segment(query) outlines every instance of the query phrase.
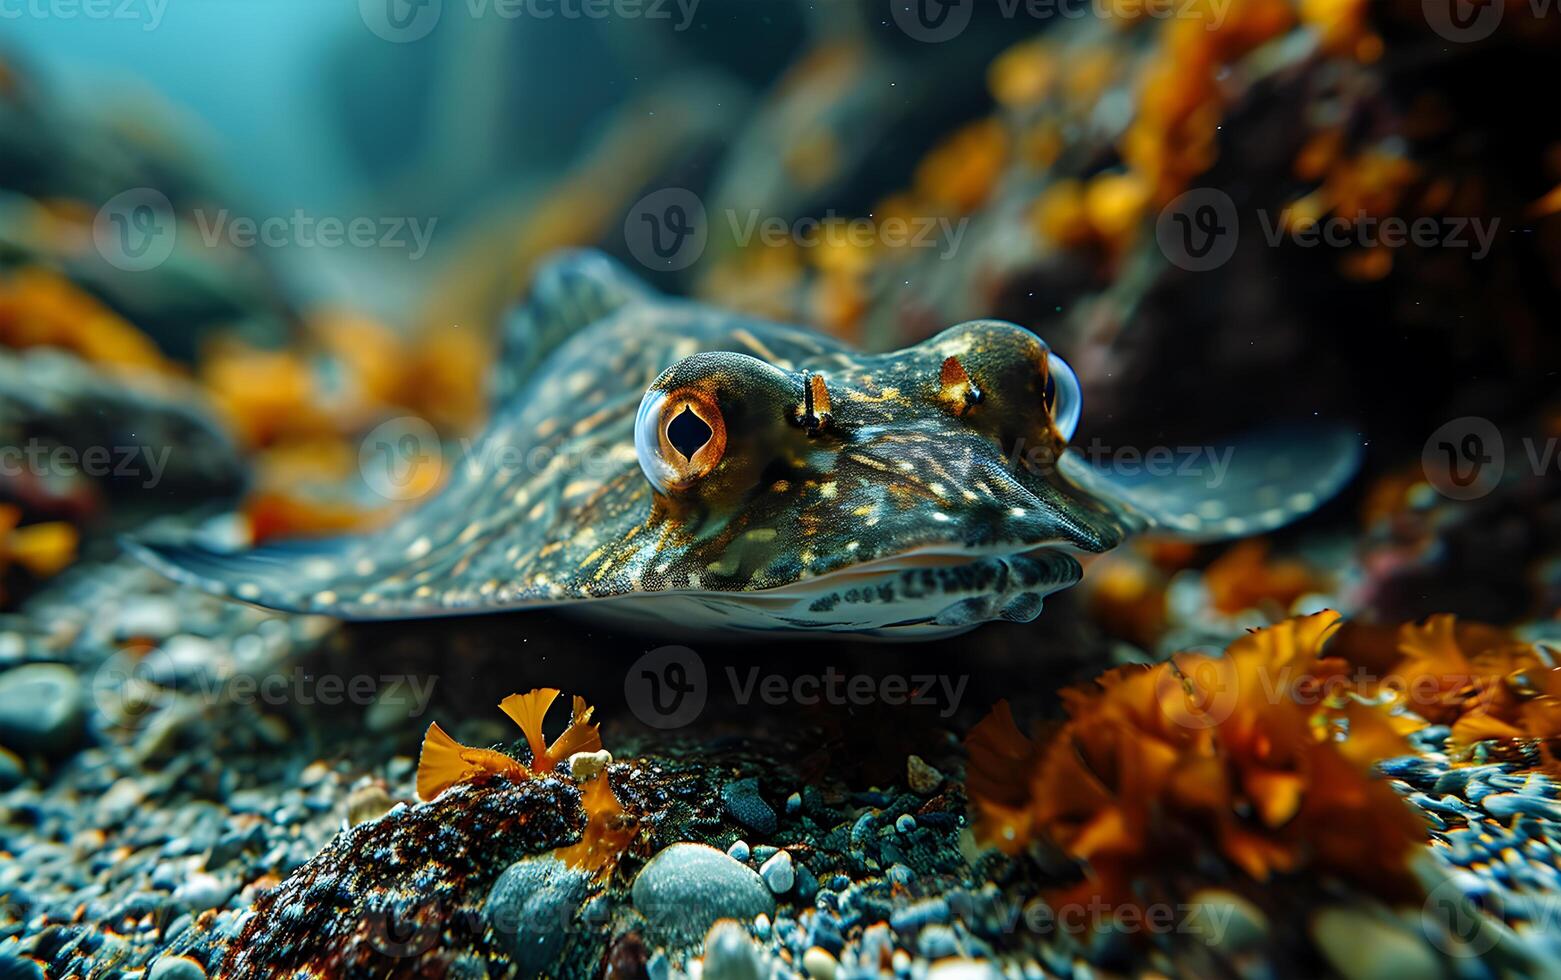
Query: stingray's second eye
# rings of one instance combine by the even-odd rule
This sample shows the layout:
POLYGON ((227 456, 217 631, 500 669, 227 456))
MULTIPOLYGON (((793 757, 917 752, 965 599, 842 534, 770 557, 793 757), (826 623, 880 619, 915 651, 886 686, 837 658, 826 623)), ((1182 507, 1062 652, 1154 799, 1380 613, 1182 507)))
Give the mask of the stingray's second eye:
POLYGON ((669 493, 685 489, 712 471, 724 456, 727 438, 725 423, 719 408, 707 394, 689 387, 669 392, 652 389, 644 396, 636 418, 635 443, 637 458, 646 477, 658 492, 669 493))
POLYGON ((1046 409, 1052 418, 1054 427, 1064 442, 1071 439, 1079 423, 1082 405, 1080 386, 1076 376, 1069 365, 1060 357, 1053 352, 1048 352, 1047 384, 1044 396, 1046 409))

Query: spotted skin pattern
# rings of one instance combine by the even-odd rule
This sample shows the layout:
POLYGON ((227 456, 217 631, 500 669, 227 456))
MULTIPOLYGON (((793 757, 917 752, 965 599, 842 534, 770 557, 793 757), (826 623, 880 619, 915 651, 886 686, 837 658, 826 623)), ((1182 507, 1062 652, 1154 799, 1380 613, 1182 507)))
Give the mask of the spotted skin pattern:
POLYGON ((1155 519, 1095 477, 1088 492, 1054 464, 1077 413, 1071 372, 1030 331, 994 320, 961 324, 911 348, 879 355, 860 354, 825 336, 655 295, 602 255, 573 252, 540 271, 529 302, 511 322, 496 385, 501 399, 487 432, 455 466, 440 495, 376 535, 224 553, 188 543, 138 543, 133 550, 170 576, 210 591, 273 608, 361 619, 407 618, 560 605, 634 627, 688 631, 824 631, 919 639, 955 632, 995 619, 1027 621, 1039 613, 1044 595, 1075 583, 1082 572, 1073 554, 1103 552, 1155 519), (671 397, 714 408, 725 442, 717 463, 683 486, 655 486, 657 417, 648 422, 651 458, 643 465, 636 451, 636 417, 671 397))

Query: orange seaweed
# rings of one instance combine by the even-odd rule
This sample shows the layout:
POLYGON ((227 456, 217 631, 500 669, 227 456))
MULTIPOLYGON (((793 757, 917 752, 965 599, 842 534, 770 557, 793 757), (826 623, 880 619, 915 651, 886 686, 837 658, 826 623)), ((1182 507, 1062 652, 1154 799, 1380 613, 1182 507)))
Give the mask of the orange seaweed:
POLYGON ((1139 882, 1196 864, 1184 847, 1187 839, 1223 858, 1257 882, 1282 873, 1327 873, 1398 898, 1419 893, 1408 861, 1424 837, 1417 818, 1387 785, 1369 775, 1371 763, 1404 750, 1402 740, 1383 710, 1354 701, 1337 704, 1317 695, 1319 682, 1336 676, 1343 665, 1322 652, 1341 620, 1331 611, 1285 621, 1231 643, 1224 656, 1184 655, 1151 667, 1125 667, 1109 671, 1092 684, 1063 692, 1069 721, 1027 754, 1002 703, 967 738, 978 838, 1012 854, 1034 840, 1046 840, 1088 867, 1088 879, 1059 897, 1133 905, 1139 882))

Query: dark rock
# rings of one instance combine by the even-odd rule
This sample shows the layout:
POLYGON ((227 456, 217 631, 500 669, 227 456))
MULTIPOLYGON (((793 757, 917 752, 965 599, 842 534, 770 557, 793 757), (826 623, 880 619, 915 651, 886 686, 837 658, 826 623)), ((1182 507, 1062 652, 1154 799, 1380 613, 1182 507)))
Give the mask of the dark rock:
POLYGON ((759 835, 766 836, 773 834, 777 830, 778 820, 775 811, 759 794, 757 777, 732 781, 723 786, 721 794, 726 813, 745 828, 759 835))

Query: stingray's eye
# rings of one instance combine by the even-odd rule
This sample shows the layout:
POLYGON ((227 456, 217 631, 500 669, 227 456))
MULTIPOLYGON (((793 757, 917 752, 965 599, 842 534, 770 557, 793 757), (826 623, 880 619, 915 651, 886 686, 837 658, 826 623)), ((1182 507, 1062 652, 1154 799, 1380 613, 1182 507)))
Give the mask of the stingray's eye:
POLYGON ((667 493, 685 489, 712 471, 723 457, 728 439, 721 411, 710 396, 691 387, 669 392, 653 389, 647 392, 640 406, 635 425, 635 443, 637 458, 646 477, 657 491, 667 493))
POLYGON ((1054 352, 1047 352, 1047 381, 1044 397, 1047 410, 1051 417, 1054 427, 1064 442, 1071 439, 1079 423, 1082 405, 1081 392, 1077 378, 1069 365, 1054 352))

